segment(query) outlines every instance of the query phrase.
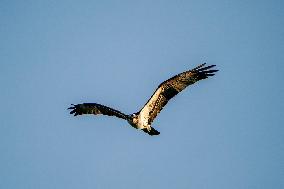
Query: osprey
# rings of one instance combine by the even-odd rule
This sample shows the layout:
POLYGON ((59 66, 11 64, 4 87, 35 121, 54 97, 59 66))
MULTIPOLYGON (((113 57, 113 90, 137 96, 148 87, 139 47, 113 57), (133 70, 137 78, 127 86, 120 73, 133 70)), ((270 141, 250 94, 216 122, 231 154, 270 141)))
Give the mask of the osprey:
POLYGON ((204 67, 206 63, 203 63, 195 68, 176 75, 160 84, 151 97, 139 112, 127 115, 119 111, 109 107, 100 104, 94 103, 84 103, 75 105, 71 104, 72 106, 67 109, 71 109, 70 114, 74 114, 74 116, 85 114, 95 114, 93 115, 101 114, 111 116, 115 116, 127 120, 130 125, 135 128, 143 131, 151 135, 158 135, 161 133, 154 128, 150 126, 158 114, 168 102, 172 98, 188 86, 193 84, 200 80, 208 78, 208 76, 212 76, 219 70, 210 69, 216 66, 214 65, 204 67))

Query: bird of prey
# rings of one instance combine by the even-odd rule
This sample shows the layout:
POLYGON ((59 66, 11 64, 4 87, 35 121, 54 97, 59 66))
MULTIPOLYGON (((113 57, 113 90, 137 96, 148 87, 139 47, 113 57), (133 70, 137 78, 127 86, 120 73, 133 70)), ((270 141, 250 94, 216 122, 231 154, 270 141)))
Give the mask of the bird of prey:
POLYGON ((160 132, 153 128, 151 125, 154 120, 159 113, 168 102, 172 98, 188 86, 193 84, 200 80, 208 78, 209 76, 213 76, 219 70, 211 69, 216 65, 212 65, 204 67, 206 63, 204 63, 191 70, 186 71, 176 75, 165 81, 160 84, 151 97, 143 107, 138 112, 131 114, 125 114, 119 111, 114 109, 97 103, 93 103, 71 104, 72 106, 67 109, 71 109, 70 114, 74 114, 74 116, 86 114, 95 114, 93 115, 101 114, 111 116, 115 116, 119 118, 125 119, 131 126, 139 130, 143 131, 151 136, 160 134, 160 132))

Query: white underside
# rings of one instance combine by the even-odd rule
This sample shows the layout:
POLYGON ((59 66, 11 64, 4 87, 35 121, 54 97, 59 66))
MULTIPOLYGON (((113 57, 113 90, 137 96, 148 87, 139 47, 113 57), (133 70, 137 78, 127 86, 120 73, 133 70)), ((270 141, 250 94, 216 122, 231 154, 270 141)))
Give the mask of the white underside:
POLYGON ((159 96, 161 92, 161 88, 159 88, 154 94, 150 100, 144 107, 140 112, 138 118, 138 123, 137 125, 138 129, 142 129, 146 128, 150 129, 151 125, 148 124, 149 116, 150 118, 149 113, 153 108, 157 99, 159 96))

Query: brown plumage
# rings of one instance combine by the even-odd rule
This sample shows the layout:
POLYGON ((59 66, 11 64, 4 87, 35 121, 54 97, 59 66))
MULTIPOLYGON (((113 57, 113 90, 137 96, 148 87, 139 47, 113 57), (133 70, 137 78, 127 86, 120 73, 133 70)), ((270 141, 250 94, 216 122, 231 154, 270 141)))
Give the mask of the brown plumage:
POLYGON ((119 111, 106 106, 95 103, 86 103, 74 105, 68 109, 72 110, 70 114, 78 115, 87 114, 95 114, 93 115, 101 114, 111 116, 115 116, 127 120, 132 127, 142 130, 150 135, 156 135, 161 134, 150 125, 163 108, 168 102, 172 98, 187 87, 195 83, 200 80, 208 78, 209 76, 213 76, 219 70, 210 69, 216 66, 212 65, 205 67, 205 63, 204 63, 191 70, 178 74, 160 84, 151 97, 139 112, 129 115, 127 115, 119 111))
POLYGON ((149 100, 141 110, 140 113, 144 114, 148 119, 148 124, 151 124, 156 117, 167 103, 172 98, 187 87, 187 86, 191 85, 200 80, 205 79, 209 76, 213 76, 215 71, 216 72, 219 70, 209 70, 216 65, 214 65, 203 67, 206 64, 204 63, 193 69, 176 75, 160 84, 152 96, 149 100), (156 96, 156 98, 152 97, 156 96))
POLYGON ((97 115, 99 114, 111 116, 115 116, 119 118, 126 119, 127 119, 127 115, 126 115, 119 111, 114 109, 100 104, 94 103, 85 103, 81 104, 76 104, 78 105, 70 104, 74 106, 67 109, 71 109, 73 110, 69 113, 72 114, 74 113, 74 116, 86 114, 92 114, 97 115))

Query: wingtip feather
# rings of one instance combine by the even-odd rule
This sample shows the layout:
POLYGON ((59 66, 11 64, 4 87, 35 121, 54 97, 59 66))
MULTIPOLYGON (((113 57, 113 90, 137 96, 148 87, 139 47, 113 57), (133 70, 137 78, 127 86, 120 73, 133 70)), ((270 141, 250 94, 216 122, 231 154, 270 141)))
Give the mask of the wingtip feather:
POLYGON ((197 70, 198 71, 202 71, 207 70, 216 66, 217 65, 211 65, 209 66, 203 67, 197 70))
POLYGON ((191 70, 196 70, 206 65, 206 63, 204 63, 199 65, 193 69, 191 70))

